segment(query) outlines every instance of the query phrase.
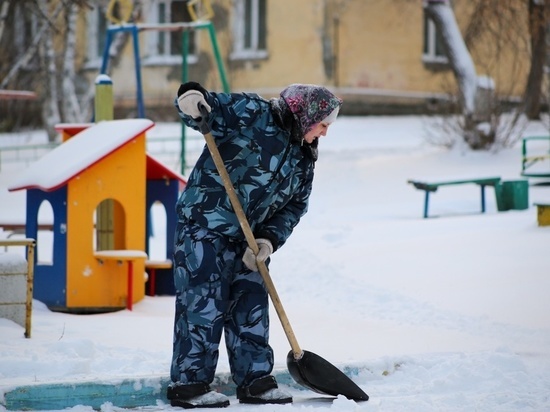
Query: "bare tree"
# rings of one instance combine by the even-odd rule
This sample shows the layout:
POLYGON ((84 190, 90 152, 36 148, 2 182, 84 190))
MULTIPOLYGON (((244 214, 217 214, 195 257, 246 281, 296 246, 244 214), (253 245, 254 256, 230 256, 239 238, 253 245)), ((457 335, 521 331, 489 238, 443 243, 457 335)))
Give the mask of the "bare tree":
MULTIPOLYGON (((55 125, 61 122, 61 117, 58 105, 58 97, 56 75, 55 55, 53 45, 52 36, 46 35, 43 42, 39 43, 41 46, 41 59, 46 81, 44 83, 44 93, 42 93, 42 113, 43 119, 50 141, 54 139, 56 134, 55 129, 55 125)), ((42 0, 43 6, 47 6, 47 0, 42 0)), ((48 25, 44 21, 42 25, 48 25)))
POLYGON ((492 127, 486 128, 486 123, 491 121, 491 112, 490 107, 494 90, 494 85, 492 80, 485 77, 478 77, 474 63, 462 36, 452 9, 447 0, 430 0, 426 3, 425 10, 426 14, 434 23, 443 43, 450 66, 457 80, 463 117, 463 137, 471 148, 480 149, 490 146, 494 141, 494 131, 492 127))
MULTIPOLYGON (((31 45, 15 64, 12 67, 8 74, 4 77, 0 83, 0 89, 6 88, 10 82, 18 73, 22 67, 26 66, 29 62, 36 54, 41 43, 44 39, 44 34, 50 27, 50 20, 46 18, 34 37, 31 45)), ((61 12, 63 8, 63 4, 59 2, 52 14, 52 18, 55 19, 61 12)), ((47 0, 46 2, 45 6, 47 7, 47 0)))
POLYGON ((65 41, 65 45, 62 62, 63 67, 62 86, 61 88, 63 92, 64 98, 62 101, 62 108, 65 122, 81 122, 84 120, 82 116, 83 112, 78 99, 75 86, 75 80, 76 76, 75 69, 76 25, 78 7, 76 4, 68 5, 65 18, 66 22, 65 41))
MULTIPOLYGON (((21 26, 34 29, 23 32, 27 39, 32 32, 32 41, 24 43, 18 41, 19 47, 3 48, 0 53, 3 61, 8 63, 3 67, 0 66, 0 88, 18 88, 21 83, 25 89, 36 91, 40 98, 42 123, 46 128, 51 141, 58 136, 53 126, 61 121, 70 122, 82 122, 88 114, 81 106, 83 97, 78 95, 76 88, 77 76, 75 68, 76 27, 77 13, 81 7, 91 8, 86 0, 60 0, 53 3, 48 0, 26 0, 11 2, 4 0, 0 9, 0 42, 8 44, 21 36, 21 26), (22 46, 27 46, 23 53, 18 52, 22 46), (11 38, 3 38, 8 31, 11 38), (54 44, 62 46, 54 49, 54 44), (59 24, 60 18, 65 24, 59 24), (21 18, 9 18, 17 16, 21 18)), ((91 99, 90 95, 86 95, 83 99, 91 99)))
POLYGON ((3 33, 5 25, 5 24, 8 14, 10 3, 10 1, 6 0, 2 3, 2 4, 0 8, 0 40, 2 37, 3 33))
MULTIPOLYGON (((489 149, 512 145, 518 140, 525 123, 524 108, 507 113, 511 107, 508 103, 513 101, 514 92, 517 97, 517 82, 498 82, 502 72, 517 73, 511 77, 518 79, 520 85, 526 78, 519 75, 528 53, 529 38, 525 34, 525 27, 518 16, 526 16, 526 2, 515 0, 473 0, 469 5, 472 11, 462 37, 448 0, 428 0, 425 9, 427 16, 433 20, 438 30, 459 89, 459 99, 462 115, 458 122, 460 136, 472 149, 489 149), (517 57, 511 61, 505 58, 511 51, 517 57), (484 69, 484 74, 479 76, 476 72, 476 67, 484 69), (489 44, 492 53, 486 53, 489 44), (498 95, 496 85, 499 84, 498 95)), ((542 76, 533 77, 533 87, 540 91, 542 76)), ((535 98, 540 102, 540 94, 535 98)))
POLYGON ((541 0, 528 0, 528 8, 529 28, 531 51, 531 64, 524 96, 524 109, 525 113, 529 119, 540 119, 542 95, 542 86, 544 75, 544 68, 546 60, 546 38, 548 30, 549 20, 549 5, 547 1, 541 0))

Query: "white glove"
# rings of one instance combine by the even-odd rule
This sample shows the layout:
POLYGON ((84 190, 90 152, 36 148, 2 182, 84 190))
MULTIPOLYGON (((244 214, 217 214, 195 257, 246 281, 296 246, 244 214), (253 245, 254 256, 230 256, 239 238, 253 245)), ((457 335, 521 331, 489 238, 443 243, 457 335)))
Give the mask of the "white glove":
POLYGON ((256 241, 260 250, 256 256, 251 248, 247 247, 243 256, 242 260, 246 267, 252 271, 258 271, 257 261, 265 262, 273 252, 273 247, 271 242, 267 239, 262 238, 258 238, 256 241))
POLYGON ((185 114, 190 116, 194 119, 201 117, 201 113, 199 109, 199 104, 203 106, 210 112, 211 108, 206 101, 203 94, 197 90, 191 89, 181 95, 178 99, 178 105, 181 111, 185 114))

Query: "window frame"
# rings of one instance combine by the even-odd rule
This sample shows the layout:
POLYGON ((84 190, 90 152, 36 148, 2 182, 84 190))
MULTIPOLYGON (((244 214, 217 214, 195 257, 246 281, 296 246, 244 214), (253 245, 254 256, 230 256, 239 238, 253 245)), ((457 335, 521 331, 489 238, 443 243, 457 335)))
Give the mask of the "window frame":
POLYGON ((235 60, 243 60, 264 59, 268 57, 267 44, 261 49, 260 44, 263 36, 263 42, 267 43, 267 4, 267 0, 235 0, 233 10, 234 14, 233 19, 233 50, 230 55, 230 59, 235 60), (251 11, 249 16, 250 21, 247 22, 246 1, 250 1, 251 11), (246 46, 247 38, 247 34, 250 36, 250 47, 246 46), (246 32, 246 27, 250 27, 250 34, 246 32), (263 17, 260 14, 262 9, 264 13, 263 17), (260 7, 260 2, 263 2, 263 7, 260 7))
MULTIPOLYGON (((142 65, 146 66, 157 65, 163 65, 174 66, 182 64, 182 57, 181 52, 178 54, 171 54, 171 31, 154 30, 153 29, 146 32, 145 52, 142 61, 142 65), (161 36, 164 36, 164 53, 158 53, 157 46, 161 36)), ((185 0, 151 0, 149 3, 149 9, 146 15, 148 15, 147 24, 157 24, 170 23, 172 19, 171 16, 171 7, 173 2, 181 3, 185 7, 185 0), (163 23, 160 22, 159 9, 161 4, 164 4, 164 10, 163 23)), ((190 36, 190 42, 194 43, 190 50, 195 50, 187 55, 187 63, 192 64, 197 63, 198 59, 196 51, 199 50, 199 36, 190 36)))
POLYGON ((438 35, 435 24, 432 19, 430 19, 424 12, 423 21, 423 39, 422 62, 429 63, 448 64, 449 62, 447 56, 443 53, 438 51, 442 46, 440 37, 438 35))
POLYGON ((85 65, 85 69, 97 69, 101 67, 103 56, 103 50, 99 50, 99 46, 102 44, 104 48, 106 37, 106 30, 102 33, 100 33, 101 16, 103 16, 104 28, 108 28, 108 23, 103 9, 99 6, 96 7, 86 13, 87 48, 86 53, 87 61, 85 65))

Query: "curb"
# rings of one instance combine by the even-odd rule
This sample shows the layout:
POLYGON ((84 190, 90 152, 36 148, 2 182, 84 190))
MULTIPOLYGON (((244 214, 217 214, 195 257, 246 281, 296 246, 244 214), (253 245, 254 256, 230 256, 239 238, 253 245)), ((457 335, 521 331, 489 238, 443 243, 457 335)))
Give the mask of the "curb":
MULTIPOLYGON (((4 406, 7 411, 24 410, 59 410, 73 407, 79 405, 89 406, 98 411, 104 403, 109 402, 114 406, 124 408, 131 408, 143 406, 153 406, 161 402, 168 404, 165 394, 170 381, 168 376, 130 378, 110 379, 76 382, 61 382, 29 385, 17 387, 4 392, 3 401, 0 395, 0 405, 4 406)), ((229 396, 234 396, 236 392, 236 386, 231 379, 230 372, 217 374, 211 386, 215 390, 229 396)), ((274 370, 272 374, 280 385, 303 390, 304 388, 295 382, 287 370, 274 370)), ((355 366, 348 366, 341 369, 350 378, 358 375, 362 368, 355 366)))

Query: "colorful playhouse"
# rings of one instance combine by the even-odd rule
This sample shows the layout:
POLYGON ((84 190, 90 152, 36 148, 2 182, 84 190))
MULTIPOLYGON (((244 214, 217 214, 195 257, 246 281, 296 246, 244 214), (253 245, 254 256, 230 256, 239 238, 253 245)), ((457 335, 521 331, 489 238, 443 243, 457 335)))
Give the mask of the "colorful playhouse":
POLYGON ((107 120, 94 124, 60 126, 64 142, 30 167, 9 187, 10 191, 27 189, 26 236, 37 239, 39 209, 43 202, 49 202, 53 211, 53 251, 52 262, 35 262, 34 297, 43 302, 52 310, 80 313, 101 312, 131 308, 133 303, 140 301, 145 295, 147 278, 146 269, 157 271, 153 284, 147 285, 148 289, 166 294, 173 294, 170 258, 172 254, 173 235, 176 223, 173 209, 184 178, 146 154, 146 132, 155 124, 147 119, 107 120), (156 201, 162 203, 166 210, 166 260, 154 262, 148 260, 151 208, 156 201), (168 276, 160 276, 159 271, 168 272, 168 276))

